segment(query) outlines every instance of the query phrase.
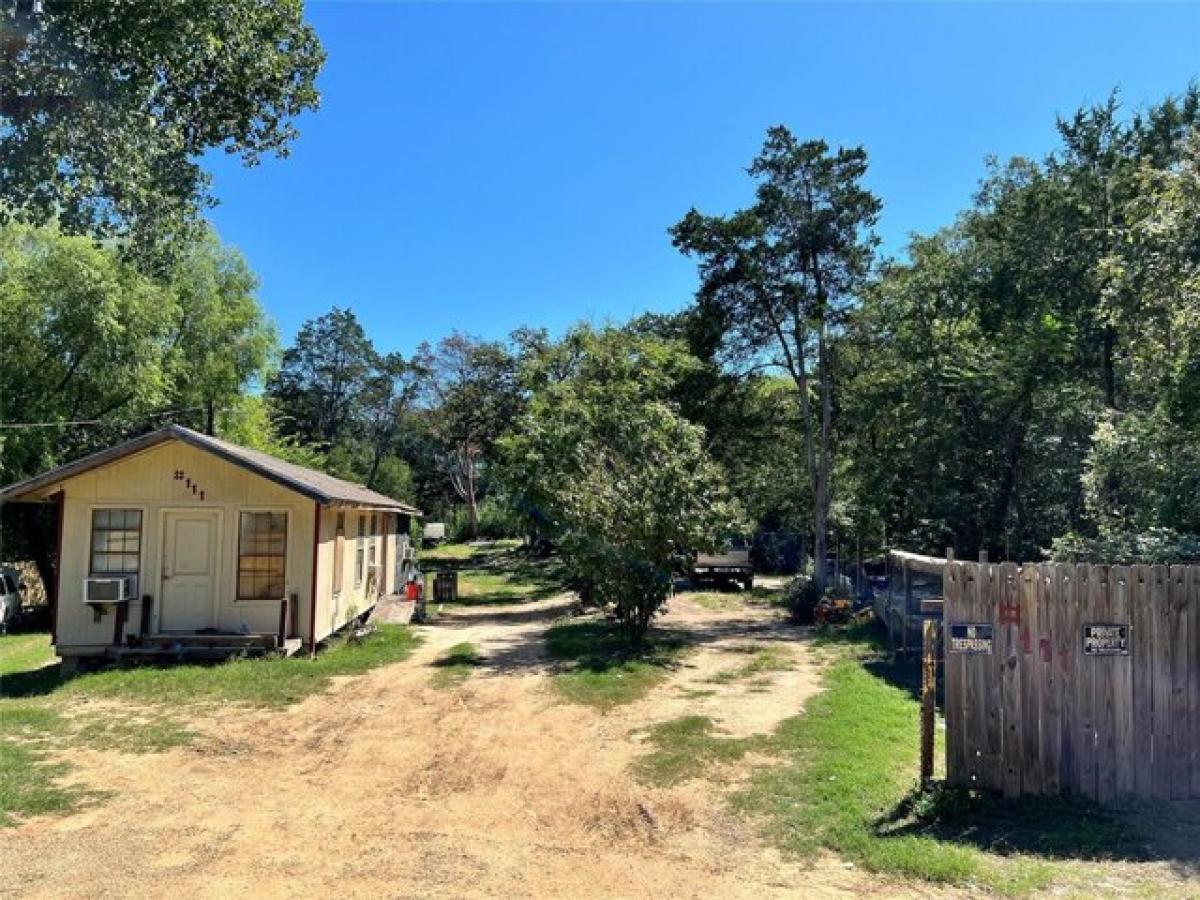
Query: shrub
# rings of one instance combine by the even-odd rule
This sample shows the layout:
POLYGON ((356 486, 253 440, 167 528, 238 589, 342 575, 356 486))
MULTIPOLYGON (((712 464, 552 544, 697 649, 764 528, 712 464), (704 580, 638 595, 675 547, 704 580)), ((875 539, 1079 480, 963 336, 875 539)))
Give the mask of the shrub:
POLYGON ((822 594, 815 581, 803 575, 792 580, 785 589, 784 598, 793 620, 799 624, 812 624, 814 620, 817 606, 821 600, 822 594))

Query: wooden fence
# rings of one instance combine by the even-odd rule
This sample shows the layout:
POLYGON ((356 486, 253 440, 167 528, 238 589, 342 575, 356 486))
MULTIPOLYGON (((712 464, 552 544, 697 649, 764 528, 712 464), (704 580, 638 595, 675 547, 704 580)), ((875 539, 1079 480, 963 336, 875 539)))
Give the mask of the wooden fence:
POLYGON ((1003 791, 1004 795, 1077 793, 1103 801, 1126 796, 1171 799, 1200 798, 1200 566, 1119 566, 1048 564, 992 564, 948 561, 944 573, 945 698, 947 773, 950 784, 1003 791))

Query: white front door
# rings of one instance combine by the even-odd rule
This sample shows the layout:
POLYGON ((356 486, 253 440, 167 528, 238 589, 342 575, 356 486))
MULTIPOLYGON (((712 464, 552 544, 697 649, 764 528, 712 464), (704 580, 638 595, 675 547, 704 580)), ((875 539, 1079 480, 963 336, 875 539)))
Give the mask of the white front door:
POLYGON ((195 631, 215 626, 216 555, 218 540, 218 516, 215 512, 198 511, 194 512, 166 512, 165 517, 163 566, 159 631, 195 631))

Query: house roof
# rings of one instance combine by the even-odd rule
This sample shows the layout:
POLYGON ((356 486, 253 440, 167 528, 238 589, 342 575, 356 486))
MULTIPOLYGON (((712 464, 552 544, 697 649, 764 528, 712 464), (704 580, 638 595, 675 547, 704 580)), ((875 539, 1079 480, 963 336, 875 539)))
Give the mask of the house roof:
POLYGON ((416 508, 354 483, 247 448, 173 424, 23 481, 8 486, 0 490, 0 502, 29 499, 47 487, 171 440, 178 440, 219 457, 321 503, 350 505, 392 510, 420 516, 416 508))

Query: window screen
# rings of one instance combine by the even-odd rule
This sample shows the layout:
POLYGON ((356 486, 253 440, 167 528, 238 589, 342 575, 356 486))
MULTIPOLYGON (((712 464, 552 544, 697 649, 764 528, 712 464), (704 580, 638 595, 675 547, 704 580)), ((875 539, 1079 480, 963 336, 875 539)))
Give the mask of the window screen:
POLYGON ((283 599, 285 590, 286 546, 286 515, 282 513, 258 512, 242 512, 240 518, 238 573, 238 600, 256 600, 283 599))
POLYGON ((122 574, 138 574, 140 566, 142 514, 141 510, 113 509, 97 509, 92 512, 90 575, 122 574))

